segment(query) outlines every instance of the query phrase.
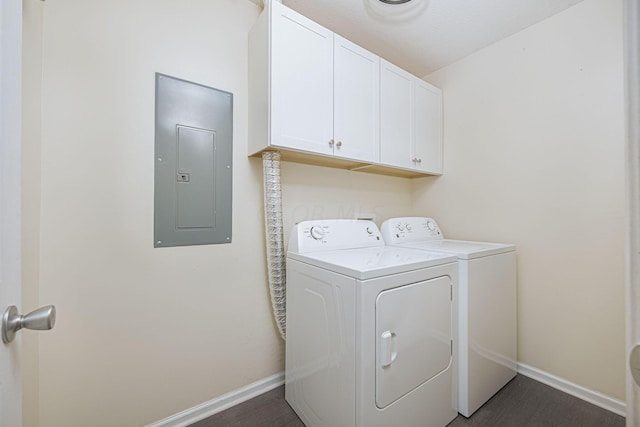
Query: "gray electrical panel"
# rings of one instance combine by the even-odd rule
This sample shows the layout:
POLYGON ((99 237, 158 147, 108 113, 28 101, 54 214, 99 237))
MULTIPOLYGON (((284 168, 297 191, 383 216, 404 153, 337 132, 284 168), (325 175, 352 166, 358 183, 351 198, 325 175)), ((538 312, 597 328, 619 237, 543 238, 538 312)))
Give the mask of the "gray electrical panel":
POLYGON ((232 187, 232 150, 233 94, 161 74, 156 74, 155 149, 154 241, 154 247, 162 247, 227 243, 231 243, 232 187))

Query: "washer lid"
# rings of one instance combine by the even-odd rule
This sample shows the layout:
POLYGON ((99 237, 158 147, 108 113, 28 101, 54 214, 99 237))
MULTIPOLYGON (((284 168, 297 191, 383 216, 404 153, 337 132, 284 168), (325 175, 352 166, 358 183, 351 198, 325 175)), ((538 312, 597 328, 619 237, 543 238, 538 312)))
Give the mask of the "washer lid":
POLYGON ((434 251, 456 255, 460 259, 472 259, 508 252, 515 251, 515 245, 508 244, 480 242, 444 239, 442 240, 433 240, 418 242, 405 243, 401 247, 430 251, 434 251))
POLYGON ((358 279, 363 280, 446 264, 457 261, 455 255, 402 248, 401 247, 380 246, 364 248, 319 252, 302 254, 289 251, 287 257, 358 279))

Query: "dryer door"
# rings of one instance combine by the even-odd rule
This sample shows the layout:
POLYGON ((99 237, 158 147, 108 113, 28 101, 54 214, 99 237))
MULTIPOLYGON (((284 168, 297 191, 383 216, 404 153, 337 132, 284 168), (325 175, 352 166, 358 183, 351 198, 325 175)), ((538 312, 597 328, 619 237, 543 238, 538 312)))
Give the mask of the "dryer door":
POLYGON ((384 291, 379 294, 376 300, 376 406, 381 409, 386 407, 447 369, 452 362, 452 307, 451 282, 449 276, 445 276, 384 291))

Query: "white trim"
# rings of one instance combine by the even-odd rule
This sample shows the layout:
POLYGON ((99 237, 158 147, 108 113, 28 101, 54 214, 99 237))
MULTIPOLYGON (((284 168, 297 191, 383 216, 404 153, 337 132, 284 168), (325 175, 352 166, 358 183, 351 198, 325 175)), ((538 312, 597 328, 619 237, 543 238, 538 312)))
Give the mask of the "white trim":
MULTIPOLYGON (((0 291, 1 311, 11 305, 21 306, 21 166, 22 110, 22 56, 23 6, 21 0, 0 0, 0 291)), ((0 344, 0 426, 18 426, 23 424, 22 409, 23 405, 21 371, 19 363, 22 345, 20 336, 10 346, 0 344)))
POLYGON ((629 359, 634 347, 640 343, 640 305, 637 300, 640 293, 640 150, 640 125, 637 120, 640 115, 640 56, 638 52, 640 45, 640 0, 625 0, 623 14, 624 18, 625 100, 625 117, 626 139, 625 153, 626 167, 626 221, 627 229, 626 262, 626 347, 625 368, 627 409, 628 409, 627 425, 634 426, 640 423, 640 389, 633 379, 629 364, 629 359))
POLYGON ((258 381, 191 408, 146 426, 148 427, 185 427, 222 411, 236 405, 246 401, 266 392, 274 389, 284 384, 284 371, 258 381))
POLYGON ((521 374, 547 385, 588 402, 619 415, 626 417, 626 403, 592 390, 586 388, 541 370, 518 362, 518 372, 521 374))
MULTIPOLYGON (((284 384, 284 372, 280 372, 236 390, 151 424, 146 427, 185 427, 266 392, 274 389, 284 384)), ((581 386, 531 366, 518 362, 518 373, 588 402, 622 416, 626 418, 626 403, 581 386)))

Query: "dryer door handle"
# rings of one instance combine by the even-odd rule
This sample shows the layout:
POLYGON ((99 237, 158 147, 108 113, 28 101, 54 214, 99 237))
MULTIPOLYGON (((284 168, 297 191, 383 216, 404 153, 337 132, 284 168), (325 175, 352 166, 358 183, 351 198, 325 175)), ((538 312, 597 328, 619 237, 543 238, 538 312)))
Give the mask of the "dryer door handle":
POLYGON ((397 358, 397 336, 395 332, 389 331, 385 331, 380 335, 379 359, 380 363, 383 368, 390 366, 397 358))

